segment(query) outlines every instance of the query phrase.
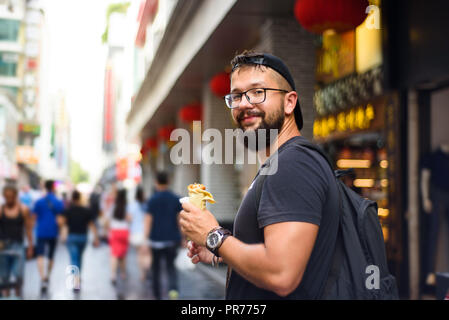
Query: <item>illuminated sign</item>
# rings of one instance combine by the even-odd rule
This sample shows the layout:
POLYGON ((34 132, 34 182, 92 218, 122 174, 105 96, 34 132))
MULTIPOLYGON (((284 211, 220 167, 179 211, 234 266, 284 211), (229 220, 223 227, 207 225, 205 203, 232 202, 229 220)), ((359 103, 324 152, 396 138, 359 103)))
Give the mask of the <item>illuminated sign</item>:
POLYGON ((29 164, 36 164, 39 162, 38 155, 35 149, 31 146, 17 146, 16 149, 16 159, 18 163, 29 164))
POLYGON ((345 132, 349 131, 369 129, 375 117, 375 110, 372 104, 369 104, 364 107, 362 106, 338 113, 337 115, 331 115, 314 121, 313 130, 314 137, 324 138, 335 132, 345 132))
POLYGON ((40 135, 40 126, 36 124, 26 123, 20 123, 19 126, 19 132, 27 133, 32 134, 37 136, 40 135))

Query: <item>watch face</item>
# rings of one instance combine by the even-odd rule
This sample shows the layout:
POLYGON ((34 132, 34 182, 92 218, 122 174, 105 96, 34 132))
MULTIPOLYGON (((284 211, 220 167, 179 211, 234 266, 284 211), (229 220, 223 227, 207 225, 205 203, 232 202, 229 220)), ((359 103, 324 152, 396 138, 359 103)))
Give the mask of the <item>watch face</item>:
POLYGON ((218 234, 214 232, 215 233, 210 234, 208 238, 207 239, 207 243, 210 248, 215 248, 217 245, 219 241, 219 236, 218 234))

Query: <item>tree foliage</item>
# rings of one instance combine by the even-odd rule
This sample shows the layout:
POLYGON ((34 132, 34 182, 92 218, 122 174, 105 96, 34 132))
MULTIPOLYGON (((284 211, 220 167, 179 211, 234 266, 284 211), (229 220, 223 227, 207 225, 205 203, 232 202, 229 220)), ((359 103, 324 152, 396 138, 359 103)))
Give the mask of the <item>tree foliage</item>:
POLYGON ((70 163, 70 176, 72 183, 77 184, 83 182, 88 182, 89 180, 89 176, 88 172, 84 170, 78 162, 72 161, 70 163))
POLYGON ((102 36, 102 42, 105 43, 108 41, 108 37, 109 25, 110 16, 114 13, 126 14, 127 11, 131 3, 129 2, 125 2, 121 3, 114 3, 108 6, 106 14, 106 27, 104 32, 102 36))

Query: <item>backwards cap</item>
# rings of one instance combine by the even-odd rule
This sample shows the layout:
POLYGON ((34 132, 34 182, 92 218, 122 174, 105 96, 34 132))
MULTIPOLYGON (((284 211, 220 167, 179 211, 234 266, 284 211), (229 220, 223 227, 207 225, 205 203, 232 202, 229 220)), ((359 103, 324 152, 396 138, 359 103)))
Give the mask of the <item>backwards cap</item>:
MULTIPOLYGON (((273 55, 265 53, 257 56, 242 57, 239 63, 235 64, 232 69, 232 71, 243 65, 251 64, 256 65, 262 65, 270 68, 278 72, 281 76, 285 78, 294 91, 296 91, 295 83, 291 74, 287 67, 281 59, 273 55)), ((298 129, 301 130, 303 126, 303 119, 301 110, 299 102, 298 98, 294 111, 295 119, 298 129)))

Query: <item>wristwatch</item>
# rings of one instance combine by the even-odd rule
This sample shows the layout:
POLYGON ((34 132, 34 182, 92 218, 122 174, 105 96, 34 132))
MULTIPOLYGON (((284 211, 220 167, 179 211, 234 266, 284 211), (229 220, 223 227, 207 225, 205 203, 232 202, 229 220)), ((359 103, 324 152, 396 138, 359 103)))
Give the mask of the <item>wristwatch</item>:
POLYGON ((216 227, 209 232, 206 239, 206 246, 208 250, 212 252, 215 256, 219 257, 218 251, 225 239, 232 234, 229 230, 225 229, 222 227, 216 227))

